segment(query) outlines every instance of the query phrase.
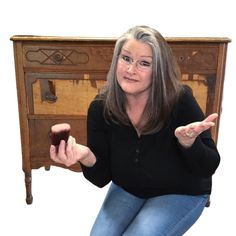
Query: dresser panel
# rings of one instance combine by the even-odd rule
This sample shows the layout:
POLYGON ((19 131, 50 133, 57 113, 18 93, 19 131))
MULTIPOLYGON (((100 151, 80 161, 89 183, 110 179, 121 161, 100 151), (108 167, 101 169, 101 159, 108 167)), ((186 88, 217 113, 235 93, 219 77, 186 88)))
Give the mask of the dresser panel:
POLYGON ((88 43, 88 45, 77 46, 64 44, 61 44, 57 46, 52 46, 51 44, 43 43, 45 44, 35 45, 24 45, 23 49, 25 57, 24 58, 24 67, 42 68, 51 70, 53 67, 53 70, 63 70, 94 71, 99 71, 103 70, 107 71, 109 67, 112 58, 114 45, 109 45, 98 44, 93 45, 88 43))
POLYGON ((204 74, 216 72, 218 64, 219 50, 219 44, 214 43, 210 44, 188 43, 190 44, 173 44, 175 43, 171 44, 172 50, 174 54, 181 69, 182 74, 183 73, 189 73, 193 74, 198 73, 204 73, 204 74))
POLYGON ((45 73, 41 74, 35 73, 27 73, 25 77, 26 79, 26 91, 28 100, 29 114, 35 114, 73 115, 87 115, 87 110, 90 103, 98 93, 105 83, 106 79, 106 74, 84 74, 76 73, 78 74, 58 73, 45 73))
MULTIPOLYGON (((73 116, 64 117, 60 116, 56 117, 36 116, 29 116, 29 127, 30 147, 31 167, 32 169, 39 168, 44 166, 48 167, 49 166, 54 165, 66 168, 64 165, 59 165, 52 161, 49 156, 50 139, 50 135, 49 133, 51 126, 57 123, 62 123, 66 122, 70 123, 71 127, 71 135, 81 144, 86 145, 87 141, 87 133, 86 131, 87 127, 86 120, 86 116, 77 116, 73 117, 73 116)), ((81 169, 79 164, 76 164, 69 169, 76 171, 80 171, 81 169)))

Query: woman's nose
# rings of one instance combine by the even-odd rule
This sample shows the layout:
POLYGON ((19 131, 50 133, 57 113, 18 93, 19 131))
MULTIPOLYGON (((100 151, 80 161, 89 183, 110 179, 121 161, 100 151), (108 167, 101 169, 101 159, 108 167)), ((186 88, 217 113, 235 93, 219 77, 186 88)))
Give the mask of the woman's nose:
POLYGON ((136 63, 130 63, 127 68, 127 71, 130 73, 135 73, 137 69, 136 63))

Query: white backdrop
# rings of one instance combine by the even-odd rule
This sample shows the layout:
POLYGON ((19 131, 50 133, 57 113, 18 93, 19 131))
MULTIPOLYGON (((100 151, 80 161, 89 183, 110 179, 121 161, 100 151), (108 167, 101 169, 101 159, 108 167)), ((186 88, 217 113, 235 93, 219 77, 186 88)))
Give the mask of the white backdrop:
POLYGON ((1 126, 0 145, 1 149, 0 180, 0 235, 6 236, 19 235, 30 236, 49 235, 88 236, 90 228, 99 209, 108 187, 101 189, 93 186, 83 178, 82 173, 75 173, 64 169, 53 167, 47 173, 43 168, 32 171, 34 200, 32 205, 26 205, 25 196, 24 175, 22 171, 21 152, 15 78, 12 43, 10 37, 17 34, 75 36, 106 36, 117 37, 133 25, 144 24, 157 28, 165 37, 185 36, 208 37, 229 37, 233 41, 229 44, 227 60, 223 101, 218 143, 218 148, 222 158, 221 164, 213 178, 214 181, 211 206, 205 210, 199 221, 194 225, 186 235, 190 236, 209 235, 219 236, 224 235, 236 235, 235 221, 236 201, 235 186, 234 182, 236 178, 235 163, 235 122, 236 80, 235 76, 236 60, 236 32, 235 25, 236 19, 235 8, 231 0, 204 0, 192 1, 186 0, 160 1, 156 0, 136 1, 88 0, 84 1, 74 0, 61 1, 43 0, 39 1, 25 0, 17 1, 9 0, 0 2, 0 94, 1 112, 0 116, 1 126))

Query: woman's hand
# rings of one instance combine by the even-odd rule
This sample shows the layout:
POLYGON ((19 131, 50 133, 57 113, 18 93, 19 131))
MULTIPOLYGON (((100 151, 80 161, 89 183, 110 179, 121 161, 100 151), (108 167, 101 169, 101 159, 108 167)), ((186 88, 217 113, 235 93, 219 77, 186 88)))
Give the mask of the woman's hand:
POLYGON ((218 114, 214 113, 210 115, 207 118, 200 122, 194 122, 189 124, 185 126, 181 126, 175 129, 175 136, 176 136, 179 142, 182 146, 186 148, 191 147, 198 135, 199 135, 204 131, 214 126, 215 125, 214 121, 218 116, 218 114))
POLYGON ((92 166, 95 164, 96 160, 95 156, 93 154, 88 147, 76 143, 76 141, 74 137, 70 136, 66 144, 65 140, 61 140, 59 146, 57 147, 53 145, 50 146, 50 156, 52 160, 58 163, 66 165, 68 167, 78 162, 80 162, 85 165, 88 166, 92 166))

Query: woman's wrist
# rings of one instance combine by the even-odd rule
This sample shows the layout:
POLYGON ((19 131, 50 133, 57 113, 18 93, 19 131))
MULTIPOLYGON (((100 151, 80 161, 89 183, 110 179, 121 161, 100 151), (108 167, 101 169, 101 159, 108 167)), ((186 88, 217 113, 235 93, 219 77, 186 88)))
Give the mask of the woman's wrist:
POLYGON ((84 150, 84 154, 82 158, 79 159, 79 162, 85 166, 90 167, 92 167, 96 162, 96 158, 92 151, 87 147, 84 148, 87 150, 84 150))

